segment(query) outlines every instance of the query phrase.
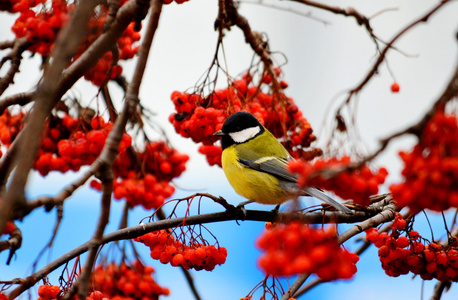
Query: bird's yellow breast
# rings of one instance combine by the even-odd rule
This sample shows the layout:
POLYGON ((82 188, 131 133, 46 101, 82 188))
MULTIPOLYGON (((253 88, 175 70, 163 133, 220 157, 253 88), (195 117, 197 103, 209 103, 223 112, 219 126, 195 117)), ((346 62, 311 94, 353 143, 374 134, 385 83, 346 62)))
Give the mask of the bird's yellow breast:
POLYGON ((275 177, 269 174, 251 169, 240 164, 238 160, 238 156, 236 144, 224 149, 222 156, 222 165, 227 178, 229 182, 237 193, 249 200, 265 204, 279 204, 289 199, 289 194, 285 193, 279 185, 279 180, 275 177))

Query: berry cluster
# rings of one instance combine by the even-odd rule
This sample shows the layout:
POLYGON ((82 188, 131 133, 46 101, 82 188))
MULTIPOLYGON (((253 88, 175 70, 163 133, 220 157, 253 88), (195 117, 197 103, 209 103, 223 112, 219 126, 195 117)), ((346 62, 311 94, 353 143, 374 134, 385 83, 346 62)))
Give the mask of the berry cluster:
POLYGON ((9 297, 1 292, 0 293, 0 300, 9 300, 9 297))
MULTIPOLYGON (((165 199, 169 197, 174 193, 175 189, 169 182, 174 178, 180 176, 186 168, 185 164, 189 159, 188 155, 180 153, 162 141, 148 142, 145 146, 144 151, 137 153, 138 163, 135 163, 129 154, 125 152, 120 153, 114 163, 113 167, 115 175, 117 178, 114 182, 114 199, 120 199, 125 198, 132 206, 141 205, 146 209, 158 208, 163 204, 165 199)), ((100 190, 102 185, 94 179, 91 183, 91 187, 100 190)))
POLYGON ((295 222, 284 225, 278 225, 269 230, 263 232, 257 241, 257 246, 264 252, 259 258, 258 263, 261 269, 268 275, 286 276, 304 273, 314 273, 323 280, 350 279, 357 271, 355 264, 360 258, 355 254, 342 249, 337 241, 336 234, 332 227, 328 230, 320 230, 295 222))
POLYGON ((430 280, 434 278, 441 281, 458 281, 458 244, 456 240, 446 248, 439 244, 432 242, 426 245, 421 241, 423 240, 417 231, 411 230, 407 230, 406 222, 399 213, 396 213, 395 221, 393 222, 391 235, 385 232, 379 233, 377 229, 373 228, 366 230, 366 239, 379 248, 378 253, 382 266, 387 275, 394 277, 411 272, 420 276, 425 280, 430 280))
POLYGON ((179 153, 178 151, 172 148, 163 141, 156 142, 151 142, 146 145, 143 153, 139 153, 139 158, 142 163, 142 168, 147 171, 155 174, 160 180, 169 181, 176 177, 180 176, 181 174, 186 168, 185 164, 189 159, 188 155, 179 153))
POLYGON ((298 160, 293 160, 287 165, 290 172, 300 175, 298 183, 301 187, 310 186, 317 186, 323 189, 331 191, 343 199, 351 199, 357 204, 364 206, 369 205, 369 196, 378 193, 378 186, 384 182, 388 173, 385 168, 381 168, 375 173, 366 165, 356 169, 348 169, 331 176, 326 175, 327 170, 331 172, 343 169, 347 166, 351 164, 351 159, 347 156, 343 156, 342 158, 318 159, 311 163, 306 161, 298 160))
MULTIPOLYGON (((40 54, 45 57, 49 55, 54 45, 58 33, 67 22, 75 6, 74 4, 70 4, 63 0, 52 0, 49 9, 45 4, 40 10, 36 11, 31 9, 41 3, 47 2, 45 0, 23 0, 19 1, 11 1, 4 5, 5 10, 21 13, 11 28, 17 38, 26 37, 31 44, 28 49, 29 51, 40 54)), ((139 46, 134 44, 140 40, 140 33, 134 30, 135 22, 131 22, 118 41, 118 49, 119 55, 114 62, 114 55, 110 52, 105 53, 95 66, 84 75, 85 79, 90 81, 95 85, 100 86, 108 79, 113 79, 119 76, 122 72, 122 67, 118 65, 118 60, 127 60, 133 58, 138 51, 139 46)), ((80 46, 74 59, 75 61, 104 31, 104 25, 108 15, 108 8, 102 5, 95 15, 89 20, 89 34, 81 46, 80 46)), ((119 5, 123 5, 127 1, 121 1, 119 5)))
MULTIPOLYGON (((226 118, 237 111, 244 110, 250 112, 271 132, 278 138, 282 138, 282 142, 292 156, 298 158, 308 154, 306 150, 316 138, 312 133, 312 128, 292 99, 272 92, 270 76, 264 76, 261 86, 252 85, 252 75, 247 73, 240 79, 233 81, 231 85, 224 89, 217 90, 206 97, 196 93, 183 93, 176 91, 172 93, 171 99, 175 106, 176 112, 170 115, 169 120, 173 125, 177 133, 198 143, 203 143, 199 151, 206 155, 210 165, 217 164, 221 166, 221 159, 216 156, 218 152, 213 144, 219 139, 212 134, 221 128, 226 118), (262 91, 267 88, 269 92, 262 91)), ((280 75, 280 70, 276 68, 277 76, 280 75)), ((288 86, 284 82, 283 87, 288 86)))
POLYGON ((141 205, 146 209, 151 209, 160 207, 164 202, 165 199, 171 196, 176 189, 166 181, 158 181, 154 175, 150 174, 146 174, 143 178, 120 178, 114 181, 114 198, 118 200, 124 198, 133 206, 141 205))
POLYGON ((92 273, 91 286, 92 289, 98 291, 92 298, 97 300, 94 296, 103 296, 112 299, 124 300, 137 299, 158 299, 160 295, 169 295, 170 292, 168 288, 164 288, 157 284, 153 278, 152 275, 155 271, 153 267, 143 265, 140 261, 136 260, 130 265, 123 263, 119 266, 114 263, 112 263, 107 266, 97 265, 92 273))
POLYGON ((426 125, 422 133, 421 139, 411 152, 400 152, 399 154, 404 162, 404 167, 402 174, 405 178, 404 182, 399 184, 395 184, 390 187, 394 199, 400 207, 408 206, 413 212, 417 212, 423 209, 430 209, 438 211, 446 210, 451 207, 458 207, 458 123, 455 115, 447 115, 442 111, 438 111, 426 125))
MULTIPOLYGON (((86 124, 80 119, 73 118, 66 114, 64 117, 52 116, 49 121, 49 128, 45 132, 41 147, 38 153, 37 159, 34 164, 34 168, 43 176, 47 175, 50 171, 59 171, 64 173, 69 170, 78 171, 82 165, 91 165, 102 151, 106 138, 113 127, 113 123, 109 122, 104 122, 101 117, 95 117, 90 124, 86 124)), ((131 145, 132 139, 128 134, 124 134, 119 148, 119 152, 123 152, 131 145)))
POLYGON ((70 18, 70 13, 74 8, 74 4, 67 5, 66 1, 62 0, 52 0, 51 10, 41 9, 38 13, 30 9, 39 1, 22 1, 16 6, 12 6, 20 10, 20 15, 12 27, 12 31, 15 33, 17 38, 26 37, 31 44, 28 49, 29 51, 38 53, 44 56, 48 56, 50 53, 55 41, 57 34, 60 30, 70 18), (30 5, 29 8, 25 6, 30 5))
POLYGON ((200 145, 198 149, 199 153, 204 154, 206 157, 207 161, 210 166, 215 165, 221 165, 221 161, 222 149, 220 146, 218 146, 211 144, 213 145, 200 145))
POLYGON ((25 115, 25 113, 21 111, 17 114, 12 115, 9 110, 5 110, 1 116, 0 114, 0 142, 8 148, 19 133, 23 126, 25 115))
POLYGON ((175 238, 174 235, 164 230, 151 232, 134 239, 135 241, 143 243, 150 248, 151 252, 150 254, 152 258, 158 260, 164 264, 170 263, 173 266, 181 266, 186 269, 205 270, 210 271, 214 269, 216 265, 220 265, 225 263, 227 255, 227 250, 223 247, 216 248, 214 245, 206 245, 202 243, 193 242, 188 245, 184 244, 175 238))
POLYGON ((52 300, 57 299, 58 296, 61 292, 61 288, 60 290, 59 286, 49 285, 40 285, 38 289, 38 293, 39 297, 38 300, 52 300))
MULTIPOLYGON (((117 61, 113 61, 113 52, 106 52, 93 68, 84 75, 85 80, 91 81, 94 85, 101 86, 108 79, 113 79, 122 74, 122 67, 117 64, 117 61)), ((135 22, 131 22, 118 40, 118 48, 119 56, 116 60, 127 60, 133 58, 138 51, 139 46, 134 44, 139 41, 141 37, 140 33, 134 30, 135 22)), ((102 7, 98 15, 90 19, 89 26, 89 34, 85 42, 80 47, 75 58, 76 60, 104 31, 104 27, 108 14, 108 9, 102 6, 102 7)), ((119 4, 124 4, 125 1, 119 4)))

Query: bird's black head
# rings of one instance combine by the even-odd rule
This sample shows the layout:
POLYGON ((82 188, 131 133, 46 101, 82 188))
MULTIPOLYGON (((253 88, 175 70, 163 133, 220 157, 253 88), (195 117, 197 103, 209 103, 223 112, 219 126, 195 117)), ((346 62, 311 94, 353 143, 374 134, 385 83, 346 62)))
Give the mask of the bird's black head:
POLYGON ((214 134, 222 137, 222 146, 223 150, 233 144, 238 144, 243 143, 263 133, 265 129, 259 121, 251 114, 244 111, 240 111, 233 114, 226 119, 221 130, 214 134))

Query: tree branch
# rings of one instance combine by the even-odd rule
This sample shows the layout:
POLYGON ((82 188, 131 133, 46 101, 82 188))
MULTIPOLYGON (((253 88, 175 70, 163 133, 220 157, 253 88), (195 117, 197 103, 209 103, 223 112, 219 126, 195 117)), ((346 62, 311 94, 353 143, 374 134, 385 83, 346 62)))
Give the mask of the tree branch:
MULTIPOLYGON (((22 134, 17 137, 17 142, 23 145, 27 144, 27 147, 21 147, 17 150, 17 154, 14 158, 15 171, 12 176, 9 187, 0 206, 0 231, 2 231, 7 220, 11 220, 14 212, 19 219, 26 215, 26 201, 24 193, 25 186, 34 160, 39 147, 39 141, 42 133, 40 129, 44 128, 44 123, 54 106, 60 99, 56 84, 60 79, 63 71, 70 61, 71 57, 75 54, 82 38, 86 33, 91 12, 98 2, 96 1, 82 0, 76 8, 74 13, 67 26, 63 28, 56 41, 54 49, 52 53, 52 62, 46 70, 34 96, 35 104, 26 127, 22 130, 22 134), (72 39, 67 39, 70 35, 72 39)), ((0 182, 5 181, 1 177, 0 182)))
MULTIPOLYGON (((240 216, 243 215, 242 211, 230 209, 226 211, 164 220, 123 228, 113 232, 104 235, 102 239, 101 245, 120 240, 132 239, 153 231, 183 226, 183 224, 190 225, 213 223, 216 222, 240 220, 240 216)), ((271 211, 263 211, 247 210, 244 220, 248 221, 279 222, 285 222, 295 219, 308 224, 339 223, 350 223, 361 222, 370 218, 375 218, 374 220, 380 221, 379 214, 371 211, 357 211, 352 215, 345 214, 337 211, 309 212, 303 214, 279 213, 271 211)), ((35 272, 24 280, 20 280, 19 286, 10 293, 9 298, 13 299, 37 283, 42 278, 64 264, 78 256, 88 251, 92 246, 92 239, 58 258, 40 270, 35 272)))
POLYGON ((380 53, 376 61, 368 73, 362 81, 354 88, 350 91, 348 96, 346 100, 343 105, 339 108, 338 113, 340 112, 344 104, 349 103, 353 95, 358 93, 371 79, 378 71, 379 67, 385 59, 386 55, 396 41, 406 33, 420 23, 427 22, 430 16, 432 15, 447 3, 452 2, 449 0, 441 1, 429 11, 425 14, 416 20, 411 23, 399 32, 395 36, 392 40, 387 43, 385 47, 380 53))

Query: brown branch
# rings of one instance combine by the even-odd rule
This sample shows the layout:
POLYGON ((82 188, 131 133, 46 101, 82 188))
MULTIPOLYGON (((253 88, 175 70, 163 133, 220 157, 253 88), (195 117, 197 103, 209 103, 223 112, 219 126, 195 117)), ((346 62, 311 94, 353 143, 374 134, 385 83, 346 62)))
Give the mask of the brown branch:
POLYGON ((452 284, 452 282, 448 281, 438 281, 436 285, 435 286, 432 297, 431 296, 430 300, 440 300, 442 296, 443 292, 449 290, 452 284))
POLYGON ((366 17, 351 7, 346 8, 346 9, 317 2, 308 0, 291 0, 291 1, 307 5, 313 7, 328 11, 335 14, 340 15, 347 17, 353 17, 359 25, 364 26, 368 32, 372 37, 376 37, 373 34, 373 30, 369 22, 369 18, 366 17))
POLYGON ((22 58, 22 53, 28 48, 31 43, 25 38, 20 38, 15 40, 11 48, 12 48, 11 52, 0 61, 0 70, 6 61, 10 61, 11 65, 8 71, 4 77, 0 77, 0 96, 7 89, 10 84, 14 82, 14 77, 19 70, 20 65, 22 58))
POLYGON ((82 175, 82 176, 72 183, 67 186, 57 195, 53 197, 49 196, 45 196, 37 198, 38 199, 28 201, 27 205, 28 207, 28 212, 39 207, 45 206, 46 211, 50 211, 54 206, 58 206, 62 204, 68 198, 80 187, 86 183, 89 178, 96 174, 99 168, 99 163, 94 163, 89 170, 82 175))
POLYGON ((14 223, 14 229, 10 236, 8 240, 0 241, 0 252, 1 252, 7 249, 10 249, 10 252, 8 256, 6 264, 9 265, 10 262, 17 249, 21 248, 22 242, 22 233, 18 227, 14 223))
MULTIPOLYGON (((63 28, 56 41, 54 49, 52 53, 53 60, 45 72, 34 96, 35 104, 27 124, 18 137, 16 142, 23 146, 18 148, 13 163, 15 170, 11 178, 9 187, 0 206, 0 231, 3 230, 5 222, 11 218, 14 211, 20 218, 26 215, 26 201, 24 191, 32 165, 39 147, 39 141, 42 133, 40 129, 44 128, 44 123, 54 106, 60 98, 56 84, 60 79, 63 71, 70 61, 71 57, 75 54, 79 45, 80 41, 87 31, 88 23, 92 11, 98 2, 86 0, 79 2, 67 26, 63 28), (27 144, 27 148, 23 145, 27 144)), ((4 181, 3 177, 0 181, 4 181)))
MULTIPOLYGON (((121 229, 104 235, 102 239, 101 245, 116 241, 130 239, 137 237, 156 230, 165 229, 182 226, 185 220, 187 225, 203 224, 234 220, 239 220, 242 212, 234 210, 228 210, 223 212, 213 213, 163 220, 134 226, 121 229)), ((65 263, 86 252, 92 247, 92 239, 65 254, 23 280, 19 286, 10 293, 9 298, 13 299, 34 285, 41 279, 65 263)), ((313 212, 300 215, 295 213, 294 218, 308 224, 339 223, 353 223, 363 221, 375 216, 373 212, 366 212, 360 211, 350 215, 336 211, 332 212, 313 212)), ((292 218, 290 213, 280 213, 269 211, 262 211, 246 210, 245 220, 271 222, 279 222, 290 221, 292 218)))
POLYGON ((4 50, 6 49, 13 48, 16 42, 16 40, 12 40, 10 41, 4 41, 0 42, 0 50, 4 50))
POLYGON ((31 102, 33 98, 34 93, 32 92, 24 92, 26 93, 21 93, 6 97, 0 100, 0 115, 4 113, 5 109, 6 109, 10 106, 15 105, 19 105, 23 106, 31 102))
MULTIPOLYGON (((79 300, 85 300, 88 294, 90 278, 97 256, 97 254, 102 244, 103 233, 109 221, 111 202, 111 195, 113 191, 113 180, 114 178, 111 165, 105 165, 100 175, 100 178, 102 182, 101 211, 96 229, 91 240, 91 247, 84 267, 77 281, 71 289, 77 288, 79 300)), ((70 293, 63 298, 66 299, 72 299, 72 293, 70 293)))

